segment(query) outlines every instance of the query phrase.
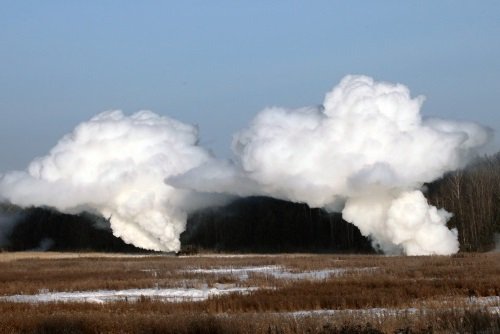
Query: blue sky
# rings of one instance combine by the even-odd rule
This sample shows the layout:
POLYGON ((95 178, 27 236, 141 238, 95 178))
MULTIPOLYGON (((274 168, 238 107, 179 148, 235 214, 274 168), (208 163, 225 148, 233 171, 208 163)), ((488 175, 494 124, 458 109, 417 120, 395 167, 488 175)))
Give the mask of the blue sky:
MULTIPOLYGON (((295 107, 322 103, 325 94, 346 74, 366 74, 378 80, 398 82, 408 85, 414 95, 425 94, 424 115, 477 121, 500 131, 500 1, 201 1, 50 1, 0 1, 0 171, 23 168, 36 156, 45 154, 63 134, 70 132, 77 124, 104 110, 121 109, 129 113, 145 108, 201 127, 202 144, 222 157, 230 157, 231 134, 243 127, 262 108, 273 105, 295 107)), ((500 149, 498 135, 492 150, 500 149)))

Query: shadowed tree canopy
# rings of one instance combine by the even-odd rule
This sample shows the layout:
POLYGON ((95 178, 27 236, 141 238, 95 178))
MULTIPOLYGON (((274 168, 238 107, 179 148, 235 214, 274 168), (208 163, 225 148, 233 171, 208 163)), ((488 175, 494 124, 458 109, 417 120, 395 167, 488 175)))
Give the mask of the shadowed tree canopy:
POLYGON ((181 241, 184 247, 197 247, 216 251, 249 252, 373 252, 370 241, 361 235, 357 227, 342 220, 341 214, 335 213, 329 213, 321 209, 311 209, 305 204, 301 204, 265 197, 250 197, 239 199, 224 207, 206 209, 193 214, 188 221, 187 230, 181 236, 181 241))
POLYGON ((45 208, 35 207, 22 210, 18 208, 9 207, 11 211, 17 211, 16 218, 18 220, 10 233, 5 249, 11 251, 37 250, 48 251, 92 251, 115 252, 141 252, 145 251, 128 244, 127 244, 112 234, 109 224, 104 218, 90 213, 85 212, 77 215, 65 214, 49 208, 45 208))

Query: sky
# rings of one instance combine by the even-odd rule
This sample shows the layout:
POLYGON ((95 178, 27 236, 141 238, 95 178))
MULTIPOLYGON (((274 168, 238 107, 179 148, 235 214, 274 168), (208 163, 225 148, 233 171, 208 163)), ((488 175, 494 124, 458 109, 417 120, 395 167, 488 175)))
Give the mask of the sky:
MULTIPOLYGON (((0 0, 0 172, 25 168, 34 157, 46 154, 59 138, 73 129, 76 125, 105 110, 119 109, 129 113, 145 109, 199 126, 202 145, 213 150, 218 157, 231 157, 230 143, 233 133, 246 126, 257 112, 268 106, 298 107, 321 104, 326 93, 347 74, 364 74, 382 81, 397 82, 407 85, 414 96, 423 95, 427 98, 422 110, 423 115, 476 121, 500 132, 500 1, 265 1, 261 0, 243 1, 134 1, 90 0, 82 1, 54 0, 40 1, 0 0)), ((499 133, 488 150, 494 152, 500 149, 499 133)))

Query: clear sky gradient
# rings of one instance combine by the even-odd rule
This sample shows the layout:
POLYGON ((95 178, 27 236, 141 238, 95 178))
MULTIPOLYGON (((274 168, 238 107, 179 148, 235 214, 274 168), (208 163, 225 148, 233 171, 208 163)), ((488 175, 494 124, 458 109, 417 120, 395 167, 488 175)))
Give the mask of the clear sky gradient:
MULTIPOLYGON (((425 115, 478 121, 500 132, 500 1, 260 1, 136 1, 84 0, 38 1, 0 0, 0 172, 24 168, 36 156, 45 154, 63 134, 70 132, 77 124, 104 110, 119 109, 129 113, 145 108, 201 127, 202 145, 212 149, 219 157, 230 157, 231 134, 245 126, 255 113, 267 106, 297 107, 322 103, 325 94, 346 74, 365 74, 384 81, 399 82, 409 86, 414 96, 422 94, 428 97, 422 111, 425 115)), ((498 134, 491 151, 500 149, 498 134)))

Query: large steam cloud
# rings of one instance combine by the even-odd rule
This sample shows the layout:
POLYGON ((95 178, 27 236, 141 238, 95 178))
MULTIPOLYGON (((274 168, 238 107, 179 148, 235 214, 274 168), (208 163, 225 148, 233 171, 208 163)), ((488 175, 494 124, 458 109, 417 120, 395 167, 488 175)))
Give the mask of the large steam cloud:
POLYGON ((189 191, 176 189, 163 183, 164 178, 177 175, 212 159, 208 152, 197 145, 198 135, 196 128, 166 117, 162 117, 148 111, 141 111, 128 117, 118 110, 102 113, 77 126, 74 131, 61 139, 48 155, 33 160, 25 172, 9 172, 0 179, 0 194, 13 203, 21 206, 38 205, 52 206, 66 212, 77 212, 83 210, 94 210, 109 218, 114 234, 126 242, 145 249, 165 251, 176 251, 180 249, 179 235, 184 231, 186 219, 185 205, 192 196, 189 191))
POLYGON ((283 108, 268 108, 258 114, 248 128, 236 134, 233 143, 233 148, 238 160, 235 166, 222 165, 228 177, 218 175, 216 182, 211 181, 214 168, 213 164, 192 170, 186 176, 170 179, 171 184, 206 191, 225 191, 240 194, 247 188, 249 194, 259 193, 297 202, 304 202, 313 207, 323 207, 334 211, 342 210, 344 219, 359 227, 363 235, 371 237, 376 245, 386 252, 404 251, 408 255, 451 254, 458 251, 457 231, 448 229, 445 224, 452 214, 429 205, 420 189, 424 183, 433 181, 447 172, 464 166, 477 148, 486 143, 490 135, 488 130, 473 123, 429 119, 424 121, 419 113, 424 97, 412 98, 407 87, 402 85, 379 82, 365 76, 347 76, 326 97, 322 107, 311 107, 292 110, 283 108))
POLYGON ((379 247, 386 252, 403 252, 410 255, 451 254, 458 251, 457 231, 445 227, 451 214, 428 204, 421 190, 423 184, 435 180, 447 172, 463 167, 479 148, 489 140, 490 130, 473 123, 421 118, 420 111, 424 97, 412 98, 406 86, 380 82, 364 76, 347 76, 326 97, 322 107, 310 107, 292 110, 283 108, 268 108, 259 113, 248 127, 234 135, 233 146, 236 162, 215 160, 207 151, 197 145, 197 130, 192 126, 145 111, 127 117, 117 111, 103 113, 80 125, 56 145, 47 156, 33 160, 26 172, 10 172, 0 178, 0 195, 18 205, 50 205, 64 211, 95 210, 109 218, 114 234, 127 242, 146 249, 176 251, 180 248, 179 237, 185 227, 187 211, 198 205, 200 194, 265 195, 342 212, 345 219, 354 224, 379 247))

